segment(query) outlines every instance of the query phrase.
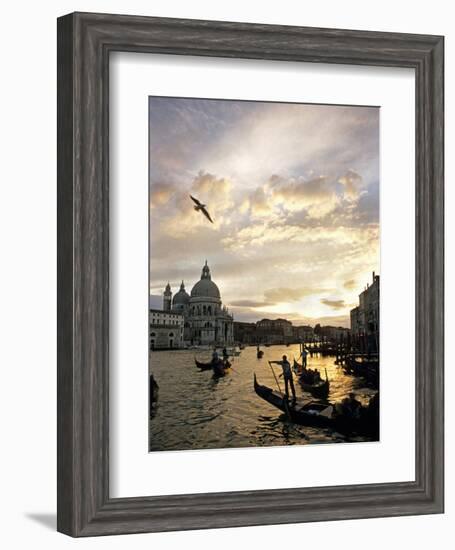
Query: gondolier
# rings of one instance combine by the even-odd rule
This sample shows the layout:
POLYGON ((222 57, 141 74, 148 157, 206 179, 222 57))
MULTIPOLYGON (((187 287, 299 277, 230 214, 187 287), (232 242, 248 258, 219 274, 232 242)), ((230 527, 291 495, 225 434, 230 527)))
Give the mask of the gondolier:
POLYGON ((281 366, 283 372, 279 376, 284 376, 285 386, 285 395, 288 400, 289 398, 289 386, 290 386, 293 398, 291 399, 295 404, 296 396, 291 367, 286 355, 283 356, 281 361, 271 361, 270 364, 277 364, 281 366))

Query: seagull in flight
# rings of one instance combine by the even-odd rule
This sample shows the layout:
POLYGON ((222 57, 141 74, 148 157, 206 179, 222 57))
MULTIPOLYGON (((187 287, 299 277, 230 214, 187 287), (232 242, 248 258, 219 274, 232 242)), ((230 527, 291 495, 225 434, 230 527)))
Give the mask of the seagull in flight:
POLYGON ((210 222, 213 223, 213 221, 208 212, 206 208, 206 205, 201 203, 199 200, 194 197, 190 195, 190 197, 195 204, 194 209, 197 211, 201 211, 210 222))

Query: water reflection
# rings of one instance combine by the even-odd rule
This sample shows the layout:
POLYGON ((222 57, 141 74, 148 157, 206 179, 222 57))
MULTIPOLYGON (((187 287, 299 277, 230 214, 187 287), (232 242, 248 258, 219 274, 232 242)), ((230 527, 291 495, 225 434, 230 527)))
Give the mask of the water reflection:
MULTIPOLYGON (((211 371, 199 372, 194 363, 195 352, 200 361, 209 361, 210 352, 196 352, 192 350, 155 352, 151 355, 150 367, 159 386, 159 400, 154 416, 150 419, 149 446, 151 451, 307 444, 347 441, 342 435, 323 429, 301 426, 287 421, 285 415, 258 397, 253 390, 253 373, 256 372, 259 382, 276 389, 276 382, 267 360, 278 360, 285 353, 292 363, 293 357, 298 358, 299 345, 264 347, 264 357, 257 360, 255 347, 247 347, 233 362, 233 369, 224 378, 214 378, 211 371)), ((334 364, 334 357, 308 356, 308 367, 319 369, 322 374, 326 368, 331 384, 328 399, 332 402, 339 401, 351 391, 355 391, 359 400, 365 405, 376 391, 367 387, 363 379, 346 375, 341 368, 334 364)), ((296 382, 297 396, 305 396, 308 400, 312 399, 310 395, 303 392, 296 382)), ((355 438, 358 442, 364 438, 355 438)))

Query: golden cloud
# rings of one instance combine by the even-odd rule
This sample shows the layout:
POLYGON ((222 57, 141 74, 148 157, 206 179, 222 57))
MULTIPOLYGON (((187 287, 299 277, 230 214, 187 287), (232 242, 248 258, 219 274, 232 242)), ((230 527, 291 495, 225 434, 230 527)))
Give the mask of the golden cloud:
POLYGON ((349 306, 343 301, 345 300, 339 300, 321 299, 320 302, 325 305, 333 309, 343 309, 349 306))
POLYGON ((351 290, 355 289, 357 285, 357 283, 355 279, 351 279, 346 281, 345 281, 343 285, 345 289, 351 290))
POLYGON ((151 208, 165 205, 171 198, 176 191, 174 186, 170 184, 156 183, 150 186, 150 204, 151 208))
POLYGON ((160 221, 160 231, 173 239, 185 238, 189 234, 193 234, 202 230, 217 231, 224 224, 230 224, 229 211, 233 205, 231 196, 232 183, 225 178, 220 178, 212 174, 200 170, 188 188, 167 185, 165 189, 157 188, 156 195, 161 202, 153 202, 154 205, 167 206, 167 210, 160 221), (208 221, 201 213, 194 210, 194 204, 189 195, 194 196, 203 203, 207 205, 207 209, 213 220, 213 224, 208 221))
POLYGON ((317 288, 309 288, 305 287, 293 288, 281 287, 279 288, 275 288, 269 289, 264 292, 264 296, 266 300, 272 302, 276 303, 285 302, 298 301, 305 297, 310 296, 324 292, 327 292, 327 289, 317 288))
POLYGON ((333 211, 339 202, 334 185, 328 178, 322 175, 307 181, 303 177, 291 178, 287 180, 275 175, 270 178, 270 184, 272 196, 275 204, 279 204, 286 210, 293 212, 305 210, 310 218, 319 219, 333 211))
POLYGON ((362 183, 362 177, 358 173, 353 170, 349 170, 346 174, 339 178, 338 182, 343 185, 343 190, 344 198, 351 201, 354 201, 358 199, 360 195, 360 190, 362 183))

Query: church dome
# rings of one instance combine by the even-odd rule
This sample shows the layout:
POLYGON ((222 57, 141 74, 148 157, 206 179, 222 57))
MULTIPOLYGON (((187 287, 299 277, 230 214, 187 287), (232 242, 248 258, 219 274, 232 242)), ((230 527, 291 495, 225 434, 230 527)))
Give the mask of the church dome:
POLYGON ((190 297, 188 293, 185 290, 184 282, 182 281, 180 288, 180 289, 174 296, 173 301, 173 305, 186 305, 189 303, 190 297))
POLYGON ((217 286, 211 279, 210 269, 209 268, 206 262, 202 270, 201 279, 194 286, 191 291, 191 297, 205 298, 206 297, 220 299, 220 292, 217 286))

